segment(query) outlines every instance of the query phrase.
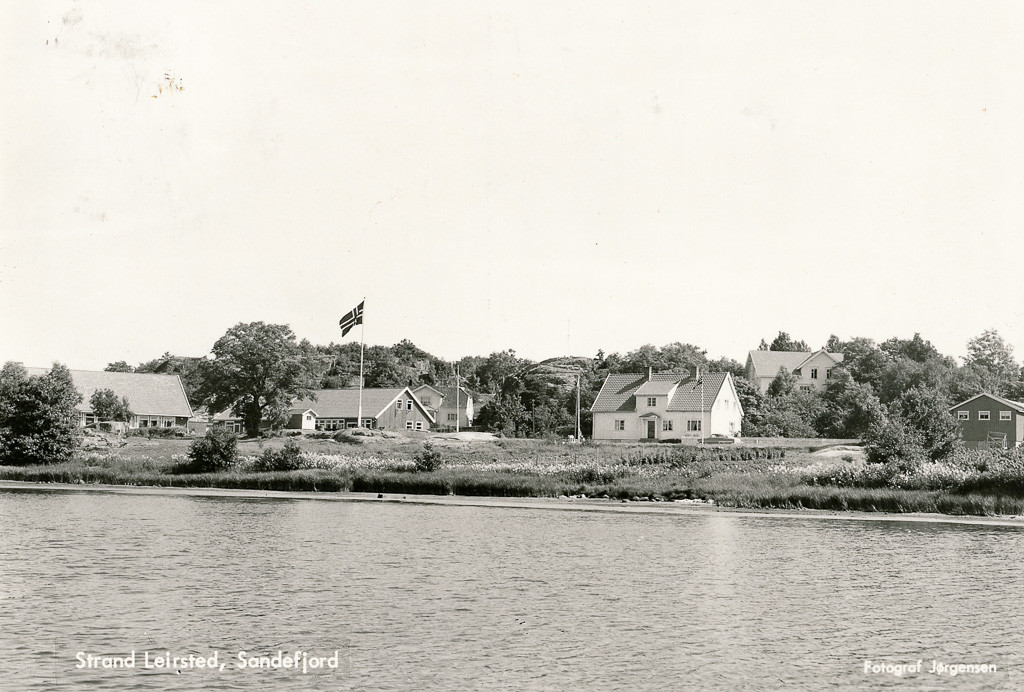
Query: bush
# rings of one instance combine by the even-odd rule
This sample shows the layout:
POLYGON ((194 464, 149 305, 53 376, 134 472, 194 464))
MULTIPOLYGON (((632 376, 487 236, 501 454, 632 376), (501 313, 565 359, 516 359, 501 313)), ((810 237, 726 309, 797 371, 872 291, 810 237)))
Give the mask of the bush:
POLYGON ((0 372, 0 464, 8 465, 61 463, 70 460, 81 444, 82 432, 78 427, 79 415, 77 408, 82 399, 75 387, 69 369, 56 362, 49 372, 40 376, 29 377, 23 367, 15 363, 7 363, 0 372))
POLYGON ((298 443, 293 439, 289 439, 282 448, 277 450, 267 449, 258 457, 253 467, 253 471, 266 472, 296 470, 305 467, 305 457, 298 443))
POLYGON ((232 433, 224 430, 210 429, 205 436, 194 441, 190 447, 187 461, 174 467, 171 472, 178 473, 211 473, 226 470, 235 464, 237 456, 237 437, 232 433))
POLYGON ((176 426, 172 427, 149 427, 132 429, 127 432, 131 436, 147 437, 149 439, 158 438, 163 439, 168 438, 183 437, 187 436, 188 432, 186 428, 181 426, 176 426))
POLYGON ((436 450, 431 442, 428 441, 423 444, 423 449, 414 456, 417 471, 425 472, 434 471, 440 468, 443 464, 443 458, 441 452, 436 450))
POLYGON ((866 443, 866 458, 869 463, 883 463, 903 461, 914 462, 923 460, 927 455, 922 440, 922 435, 899 420, 893 420, 872 427, 865 439, 866 443))

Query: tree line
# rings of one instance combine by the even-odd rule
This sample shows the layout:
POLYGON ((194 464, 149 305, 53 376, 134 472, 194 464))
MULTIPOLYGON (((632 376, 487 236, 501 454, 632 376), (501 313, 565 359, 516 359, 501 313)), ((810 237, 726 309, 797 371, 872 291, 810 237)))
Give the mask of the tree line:
MULTIPOLYGON (((1024 398, 1024 377, 1010 345, 994 330, 987 330, 967 343, 968 356, 959 361, 941 353, 918 333, 909 339, 894 337, 879 343, 863 336, 843 340, 833 335, 822 347, 845 356, 819 390, 798 391, 793 374, 781 371, 764 394, 746 376, 744 364, 730 358, 709 359, 705 349, 678 341, 661 347, 648 344, 626 353, 598 352, 595 356, 554 358, 536 362, 520 357, 511 349, 451 362, 434 356, 406 339, 392 346, 372 346, 365 348, 364 379, 365 387, 452 386, 458 365, 461 384, 486 404, 478 408, 476 423, 484 429, 508 436, 538 437, 570 435, 575 430, 576 388, 579 382, 583 434, 589 438, 592 425, 589 409, 608 373, 679 372, 697 367, 709 372, 731 372, 744 413, 742 433, 746 436, 864 438, 883 456, 903 454, 940 458, 956 440, 956 429, 947 408, 984 390, 1013 399, 1024 398)), ((262 424, 283 425, 291 401, 319 389, 358 386, 359 343, 317 345, 298 339, 288 326, 254 322, 235 325, 216 341, 208 358, 183 358, 168 354, 133 367, 123 361, 109 363, 107 370, 180 374, 191 404, 215 412, 230 410, 242 417, 248 434, 257 435, 262 424)), ((762 350, 811 352, 809 344, 780 331, 772 341, 760 340, 762 350)), ((122 417, 130 414, 130 401, 103 400, 122 417)), ((33 379, 8 374, 6 369, 0 379, 16 383, 33 379)))

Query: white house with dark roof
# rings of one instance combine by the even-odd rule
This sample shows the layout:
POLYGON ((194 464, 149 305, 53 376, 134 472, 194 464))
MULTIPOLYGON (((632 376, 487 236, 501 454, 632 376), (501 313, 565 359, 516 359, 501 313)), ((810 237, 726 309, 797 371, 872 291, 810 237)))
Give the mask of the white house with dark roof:
POLYGON ((458 427, 465 428, 472 426, 474 417, 474 399, 472 394, 463 387, 436 387, 424 384, 412 391, 422 403, 434 416, 437 426, 455 428, 458 422, 458 427))
MULTIPOLYGON (((76 370, 70 370, 74 386, 83 399, 78 406, 80 425, 85 426, 98 422, 90 406, 90 399, 97 390, 110 389, 118 399, 126 398, 133 415, 127 426, 131 428, 162 427, 185 427, 193 413, 179 375, 76 370)), ((25 368, 30 377, 46 374, 49 370, 45 368, 25 368)))
POLYGON ((746 366, 746 378, 756 384, 763 394, 782 369, 797 377, 796 388, 801 391, 811 391, 824 384, 826 380, 831 378, 832 369, 844 360, 843 354, 827 352, 823 349, 815 352, 798 352, 749 350, 746 366))
POLYGON ((731 375, 727 373, 701 373, 696 369, 686 373, 609 374, 592 405, 594 440, 664 440, 705 437, 715 434, 739 437, 743 412, 731 375))

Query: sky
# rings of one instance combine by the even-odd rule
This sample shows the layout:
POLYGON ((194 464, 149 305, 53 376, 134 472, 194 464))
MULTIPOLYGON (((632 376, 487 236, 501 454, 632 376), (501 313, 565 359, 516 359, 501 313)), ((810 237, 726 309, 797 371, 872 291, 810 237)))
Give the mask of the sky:
POLYGON ((527 359, 621 351, 682 341, 737 360, 782 329, 818 348, 829 336, 910 337, 917 331, 948 355, 965 356, 967 340, 993 327, 1024 357, 1024 282, 1020 250, 1024 198, 1024 8, 1011 2, 560 2, 95 2, 0 2, 0 359, 98 370, 111 361, 141 362, 163 354, 204 355, 228 328, 242 321, 284 323, 312 343, 342 342, 337 320, 365 297, 365 342, 388 345, 404 339, 448 360, 511 348, 527 359))

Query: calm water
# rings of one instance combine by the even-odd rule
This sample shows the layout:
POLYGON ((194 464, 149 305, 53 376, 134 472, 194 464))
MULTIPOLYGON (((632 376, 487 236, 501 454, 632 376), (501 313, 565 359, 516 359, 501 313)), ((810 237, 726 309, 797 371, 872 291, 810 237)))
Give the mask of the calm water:
POLYGON ((409 689, 424 688, 589 689, 1024 689, 1024 528, 999 526, 811 519, 691 512, 648 514, 311 500, 0 490, 0 689, 84 686, 96 689, 409 689), (337 669, 310 671, 235 668, 238 650, 270 655, 281 649, 340 655, 337 669), (217 655, 226 670, 142 670, 142 654, 217 655), (125 656, 135 649, 137 669, 77 669, 76 653, 125 656), (954 663, 996 664, 997 672, 943 676, 927 673, 933 659, 954 663), (901 677, 863 672, 865 659, 881 663, 923 662, 924 672, 901 677))

